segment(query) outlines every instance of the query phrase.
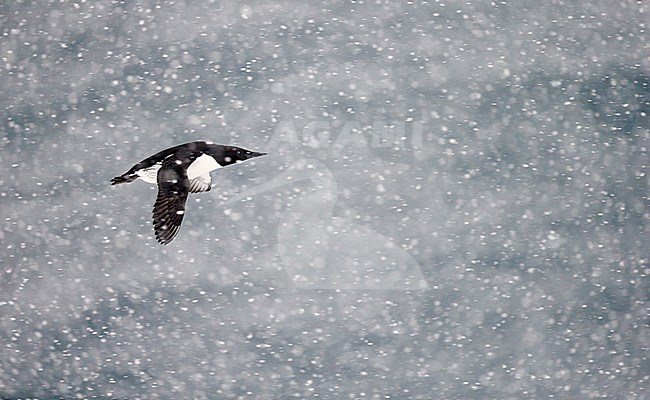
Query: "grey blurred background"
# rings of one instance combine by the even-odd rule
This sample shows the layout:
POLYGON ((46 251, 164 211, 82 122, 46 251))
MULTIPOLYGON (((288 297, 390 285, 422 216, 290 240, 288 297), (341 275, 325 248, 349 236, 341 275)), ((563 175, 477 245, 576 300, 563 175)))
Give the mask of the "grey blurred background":
MULTIPOLYGON (((648 163, 650 96, 649 8, 642 1, 402 2, 323 2, 99 1, 16 1, 0 3, 1 153, 0 398, 134 398, 519 399, 647 399, 650 378, 648 314, 648 163), (176 240, 165 248, 154 242, 150 217, 156 189, 141 182, 110 188, 109 181, 152 153, 178 143, 205 139, 271 153, 266 157, 214 172, 214 190, 191 197, 183 227, 176 240), (416 288, 390 280, 360 287, 301 288, 292 269, 311 271, 287 248, 298 243, 282 230, 298 208, 318 210, 322 199, 329 200, 328 216, 361 232, 344 247, 321 246, 322 270, 352 271, 359 280, 381 267, 381 248, 415 267, 423 284, 416 288), (274 188, 241 201, 225 202, 276 178, 306 160, 317 167, 316 176, 274 188), (365 270, 335 262, 340 252, 352 252, 365 270)), ((317 235, 325 223, 305 232, 317 235)))

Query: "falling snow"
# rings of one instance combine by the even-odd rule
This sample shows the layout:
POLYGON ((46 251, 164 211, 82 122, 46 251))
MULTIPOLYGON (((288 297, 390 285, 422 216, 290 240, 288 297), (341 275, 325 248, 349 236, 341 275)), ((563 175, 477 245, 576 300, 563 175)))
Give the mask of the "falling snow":
POLYGON ((304 2, 51 0, 3 2, 0 6, 1 160, 5 170, 0 177, 0 398, 383 399, 646 399, 650 380, 648 312, 650 91, 649 6, 636 0, 575 2, 393 1, 304 2), (190 197, 181 234, 167 247, 156 244, 150 220, 156 189, 141 182, 111 188, 109 180, 158 150, 192 140, 209 140, 267 152, 269 156, 212 172, 214 189, 190 197))

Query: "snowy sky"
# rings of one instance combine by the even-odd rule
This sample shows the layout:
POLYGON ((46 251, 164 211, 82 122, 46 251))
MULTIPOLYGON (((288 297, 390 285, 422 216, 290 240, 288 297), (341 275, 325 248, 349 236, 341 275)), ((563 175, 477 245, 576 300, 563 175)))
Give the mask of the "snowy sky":
POLYGON ((648 313, 650 90, 649 7, 640 1, 403 1, 305 2, 49 0, 0 3, 1 144, 0 315, 0 398, 399 399, 646 398, 650 377, 648 313), (170 146, 194 140, 209 140, 271 153, 265 157, 213 172, 213 190, 190 197, 181 233, 168 247, 156 244, 150 220, 156 188, 141 181, 111 188, 109 181, 149 155, 170 146))

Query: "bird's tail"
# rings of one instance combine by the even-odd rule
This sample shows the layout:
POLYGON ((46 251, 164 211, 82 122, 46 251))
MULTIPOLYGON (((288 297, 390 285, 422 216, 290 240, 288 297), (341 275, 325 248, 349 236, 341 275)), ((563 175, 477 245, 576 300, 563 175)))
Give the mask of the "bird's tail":
POLYGON ((139 177, 135 174, 127 175, 126 174, 121 176, 115 177, 111 179, 111 185, 115 185, 124 183, 128 183, 133 181, 137 179, 139 177))

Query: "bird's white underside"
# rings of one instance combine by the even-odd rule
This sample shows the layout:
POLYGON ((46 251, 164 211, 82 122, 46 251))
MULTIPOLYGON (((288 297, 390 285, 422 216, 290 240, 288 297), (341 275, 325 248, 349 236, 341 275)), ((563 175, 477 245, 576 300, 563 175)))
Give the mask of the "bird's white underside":
POLYGON ((144 181, 151 184, 157 184, 157 175, 158 171, 161 167, 161 165, 157 164, 153 166, 148 168, 137 171, 136 172, 137 175, 144 181))
POLYGON ((195 160, 188 168, 187 173, 188 179, 192 180, 193 179, 200 176, 222 167, 221 165, 216 162, 214 158, 205 154, 203 154, 195 160))
MULTIPOLYGON (((215 161, 213 157, 203 154, 196 159, 187 169, 187 175, 189 180, 205 175, 214 170, 223 167, 215 161)), ((157 174, 162 165, 157 164, 151 167, 137 171, 136 174, 144 181, 151 184, 157 184, 157 174)))

